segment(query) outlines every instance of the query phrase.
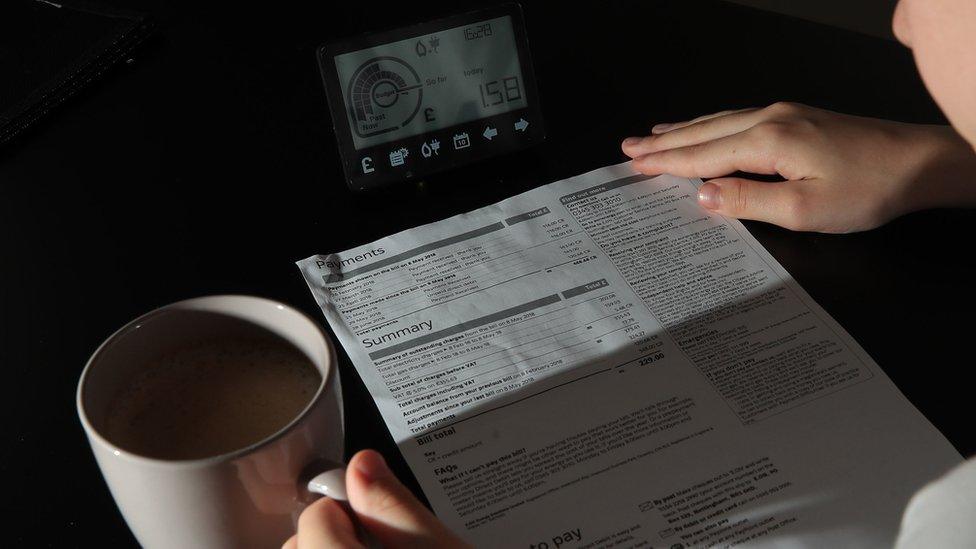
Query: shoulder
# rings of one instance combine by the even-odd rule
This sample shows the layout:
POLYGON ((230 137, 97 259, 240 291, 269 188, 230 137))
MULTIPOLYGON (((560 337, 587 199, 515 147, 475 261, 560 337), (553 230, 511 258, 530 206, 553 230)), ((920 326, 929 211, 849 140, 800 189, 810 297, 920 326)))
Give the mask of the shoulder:
POLYGON ((976 459, 969 459, 940 478, 927 485, 912 497, 903 516, 901 528, 895 547, 899 549, 922 547, 937 547, 948 548, 976 546, 976 523, 973 519, 976 515, 976 459))

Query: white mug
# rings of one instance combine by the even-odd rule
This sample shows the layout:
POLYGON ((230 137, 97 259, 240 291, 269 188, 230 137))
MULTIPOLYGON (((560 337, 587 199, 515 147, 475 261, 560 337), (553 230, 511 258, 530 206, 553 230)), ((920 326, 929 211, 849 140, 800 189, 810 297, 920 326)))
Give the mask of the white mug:
POLYGON ((180 301, 145 314, 118 330, 96 350, 82 373, 77 392, 78 413, 99 466, 121 512, 140 545, 151 548, 279 547, 294 531, 298 515, 313 498, 309 490, 343 498, 342 473, 333 469, 343 461, 343 416, 339 375, 334 347, 316 323, 297 310, 271 300, 245 296, 213 296, 180 301), (114 394, 151 358, 169 352, 192 340, 238 335, 243 326, 268 332, 285 339, 306 355, 321 373, 321 384, 314 398, 296 418, 272 436, 242 449, 202 459, 166 460, 137 455, 117 446, 102 435, 114 394))

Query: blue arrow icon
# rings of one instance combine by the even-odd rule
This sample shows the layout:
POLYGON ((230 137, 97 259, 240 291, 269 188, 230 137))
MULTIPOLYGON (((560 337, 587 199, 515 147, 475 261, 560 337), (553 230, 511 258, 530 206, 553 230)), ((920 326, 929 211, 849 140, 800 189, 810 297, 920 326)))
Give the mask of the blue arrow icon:
POLYGON ((520 118, 514 125, 514 126, 516 130, 524 132, 527 128, 529 124, 530 123, 523 118, 520 118))
POLYGON ((489 140, 498 135, 498 130, 490 126, 487 126, 483 134, 483 137, 489 140))

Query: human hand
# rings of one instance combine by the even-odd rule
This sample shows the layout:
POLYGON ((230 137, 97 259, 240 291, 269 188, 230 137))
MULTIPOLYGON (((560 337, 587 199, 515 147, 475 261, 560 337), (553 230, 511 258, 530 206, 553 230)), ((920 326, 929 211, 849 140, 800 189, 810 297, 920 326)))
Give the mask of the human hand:
POLYGON ((905 213, 926 208, 976 206, 976 154, 950 127, 915 125, 846 115, 790 103, 777 103, 765 108, 721 112, 680 123, 655 125, 650 136, 626 138, 621 146, 639 172, 651 175, 666 173, 687 177, 715 178, 700 186, 699 203, 706 208, 727 216, 769 222, 794 230, 842 233, 871 229, 905 213), (730 175, 737 171, 782 176, 787 182, 767 183, 730 175))
MULTIPOLYGON (((384 547, 407 548, 454 548, 467 546, 442 523, 403 486, 392 473, 379 453, 371 450, 359 451, 350 461, 346 473, 346 489, 355 519, 369 535, 384 547)), ((298 522, 297 534, 293 536, 283 545, 283 549, 302 549, 363 548, 367 546, 357 536, 356 526, 341 504, 324 496, 303 511, 298 522)))

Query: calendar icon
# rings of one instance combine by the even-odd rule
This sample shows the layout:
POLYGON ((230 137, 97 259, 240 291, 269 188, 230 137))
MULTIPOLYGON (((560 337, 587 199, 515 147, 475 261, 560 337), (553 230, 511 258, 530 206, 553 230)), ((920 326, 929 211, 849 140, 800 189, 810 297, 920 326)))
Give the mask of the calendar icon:
POLYGON ((462 132, 462 133, 453 135, 453 140, 455 150, 466 148, 470 146, 470 139, 468 133, 462 132))

